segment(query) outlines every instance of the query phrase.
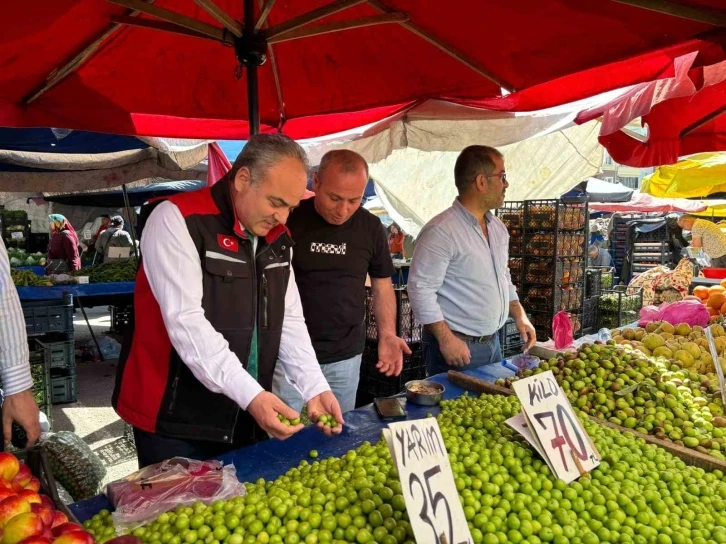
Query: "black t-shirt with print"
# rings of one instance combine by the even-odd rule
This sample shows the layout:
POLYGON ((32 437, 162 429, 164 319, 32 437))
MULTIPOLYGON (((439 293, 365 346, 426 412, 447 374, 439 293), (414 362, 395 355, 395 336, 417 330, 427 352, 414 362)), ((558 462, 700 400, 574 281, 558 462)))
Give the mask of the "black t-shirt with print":
POLYGON ((390 278, 394 272, 385 229, 378 218, 363 208, 358 209, 346 223, 338 226, 327 223, 315 210, 313 199, 304 200, 290 216, 287 225, 291 232, 295 245, 293 249, 293 267, 307 325, 319 363, 330 363, 345 360, 363 352, 365 337, 364 320, 366 289, 365 284, 367 273, 373 278, 390 278))

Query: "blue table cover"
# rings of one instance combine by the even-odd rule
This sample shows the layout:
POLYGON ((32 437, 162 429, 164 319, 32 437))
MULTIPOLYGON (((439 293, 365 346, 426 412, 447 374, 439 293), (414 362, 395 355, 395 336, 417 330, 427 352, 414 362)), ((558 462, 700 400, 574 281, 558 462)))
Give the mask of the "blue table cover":
POLYGON ((132 295, 134 292, 135 282, 112 282, 108 283, 95 283, 71 285, 18 287, 17 289, 20 300, 49 300, 62 299, 64 293, 69 293, 76 297, 100 296, 115 295, 132 295))
MULTIPOLYGON (((378 441, 382 430, 386 425, 378 416, 371 404, 344 414, 345 425, 341 434, 335 437, 329 438, 313 427, 306 428, 287 440, 283 441, 272 439, 224 455, 217 458, 226 464, 234 463, 238 479, 243 482, 254 481, 259 478, 273 480, 308 457, 310 450, 317 449, 320 457, 339 456, 367 441, 374 443, 378 441)), ((70 505, 70 509, 81 522, 87 520, 104 508, 113 509, 104 494, 70 505)), ((464 372, 470 375, 490 382, 515 375, 500 363, 481 368, 464 372)), ((439 406, 421 406, 406 403, 407 419, 411 420, 424 418, 429 413, 436 415, 440 412, 439 406)), ((458 398, 464 393, 463 389, 449 382, 446 374, 439 374, 428 379, 445 385, 444 399, 458 398)))

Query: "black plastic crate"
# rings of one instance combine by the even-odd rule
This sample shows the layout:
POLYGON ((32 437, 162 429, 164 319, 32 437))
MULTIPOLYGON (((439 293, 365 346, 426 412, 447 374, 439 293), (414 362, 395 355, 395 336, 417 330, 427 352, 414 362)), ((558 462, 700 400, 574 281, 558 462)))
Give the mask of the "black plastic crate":
MULTIPOLYGON (((422 325, 415 320, 406 289, 395 289, 397 305, 396 326, 396 334, 408 343, 412 343, 421 342, 422 334, 422 325)), ((367 291, 365 314, 365 318, 366 340, 378 341, 378 328, 375 319, 373 307, 373 296, 369 287, 367 291)))
POLYGON ((599 330, 599 298, 592 298, 590 299, 586 299, 584 303, 582 315, 582 325, 583 331, 585 330, 592 329, 599 330))
POLYGON ((525 229, 575 231, 585 229, 587 218, 587 201, 561 200, 527 200, 525 204, 525 229))
POLYGON ((498 332, 502 354, 505 358, 517 354, 521 353, 524 343, 513 319, 509 318, 504 325, 498 332))
POLYGON ((21 304, 25 319, 27 336, 48 334, 49 333, 59 333, 68 334, 73 332, 73 304, 72 295, 65 293, 62 300, 40 301, 22 301, 21 304))
POLYGON ((51 374, 50 384, 51 404, 62 404, 76 402, 77 398, 76 383, 76 374, 75 371, 71 372, 63 372, 62 374, 56 375, 51 374))
POLYGON ((634 240, 638 243, 650 241, 658 242, 663 241, 667 241, 668 237, 668 229, 667 224, 661 227, 648 232, 637 232, 634 240))
POLYGON ((110 306, 111 322, 111 332, 122 334, 126 332, 132 321, 134 310, 133 304, 127 304, 129 305, 118 306, 114 305, 110 306))
POLYGON ((394 395, 401 392, 408 381, 427 378, 427 373, 421 344, 409 345, 412 351, 411 355, 404 356, 402 371, 399 376, 387 377, 376 368, 378 361, 378 349, 376 343, 367 342, 362 357, 359 391, 368 397, 382 397, 394 395))
POLYGON ((513 259, 511 256, 508 262, 508 266, 512 282, 516 285, 521 285, 523 277, 523 258, 514 257, 513 259))
POLYGON ((634 322, 639 319, 639 313, 643 303, 643 294, 641 288, 624 288, 620 289, 604 290, 600 298, 598 299, 600 327, 611 328, 617 328, 634 322))
POLYGON ((514 236, 510 234, 509 245, 509 253, 510 257, 515 256, 521 256, 524 252, 524 239, 522 235, 514 236))
POLYGON ((527 259, 525 266, 525 270, 523 279, 524 283, 531 285, 566 285, 581 282, 583 275, 584 258, 574 258, 558 259, 554 267, 551 259, 537 258, 527 259))
POLYGON ((583 292, 582 284, 575 284, 564 287, 557 287, 541 285, 526 285, 523 289, 523 306, 528 310, 549 312, 553 315, 560 311, 574 311, 582 308, 583 292))
POLYGON ((584 233, 578 234, 558 232, 559 233, 534 233, 526 237, 524 252, 528 256, 552 258, 555 257, 584 257, 586 250, 586 237, 584 233))
POLYGON ((513 229, 515 231, 523 229, 525 225, 525 205, 523 201, 516 201, 514 202, 505 202, 502 206, 496 210, 496 216, 506 225, 511 237, 513 229))
POLYGON ((72 336, 69 340, 64 340, 56 342, 47 342, 41 341, 37 338, 32 338, 33 344, 31 344, 31 360, 33 363, 40 362, 46 365, 50 369, 62 369, 75 370, 75 340, 72 336))

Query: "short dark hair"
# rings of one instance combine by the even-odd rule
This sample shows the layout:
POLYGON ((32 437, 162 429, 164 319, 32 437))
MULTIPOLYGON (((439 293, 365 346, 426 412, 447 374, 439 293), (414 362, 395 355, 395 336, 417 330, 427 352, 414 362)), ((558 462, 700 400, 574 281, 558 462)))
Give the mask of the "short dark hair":
POLYGON ((322 158, 318 168, 318 175, 321 176, 325 170, 333 164, 339 165, 343 172, 347 174, 355 173, 361 166, 365 169, 366 177, 370 176, 367 161, 359 154, 353 151, 344 149, 336 150, 328 151, 322 158))
POLYGON ((495 158, 502 158, 503 156, 501 152, 492 147, 480 145, 473 145, 467 147, 461 152, 456 161, 454 169, 455 184, 460 195, 467 191, 474 182, 477 176, 481 174, 492 174, 495 168, 495 158))
POLYGON ((259 183, 264 176, 266 171, 273 166, 279 160, 285 158, 296 158, 303 164, 306 172, 310 169, 306 153, 299 144, 287 136, 280 134, 258 134, 252 136, 241 151, 227 175, 229 180, 233 180, 239 170, 244 167, 249 169, 252 183, 259 183))

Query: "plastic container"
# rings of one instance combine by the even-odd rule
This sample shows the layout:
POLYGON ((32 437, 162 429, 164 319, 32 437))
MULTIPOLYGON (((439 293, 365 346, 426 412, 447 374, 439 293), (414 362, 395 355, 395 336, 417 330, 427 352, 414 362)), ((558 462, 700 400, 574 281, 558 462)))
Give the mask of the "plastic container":
POLYGON ((34 335, 40 335, 50 333, 63 333, 67 334, 73 332, 73 304, 72 295, 68 294, 64 294, 63 300, 41 301, 24 301, 21 303, 26 325, 26 332, 29 336, 34 335))
POLYGON ((704 277, 714 279, 722 279, 726 278, 726 268, 703 268, 702 270, 704 277))

